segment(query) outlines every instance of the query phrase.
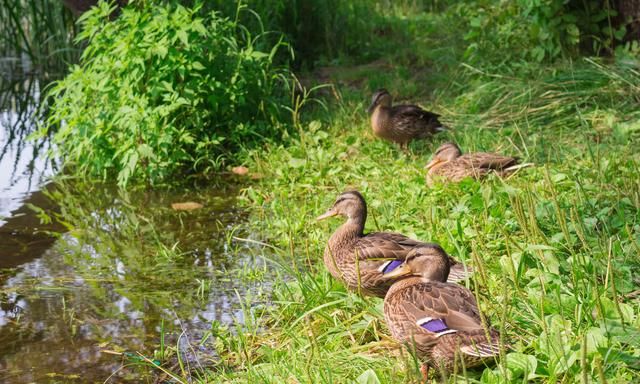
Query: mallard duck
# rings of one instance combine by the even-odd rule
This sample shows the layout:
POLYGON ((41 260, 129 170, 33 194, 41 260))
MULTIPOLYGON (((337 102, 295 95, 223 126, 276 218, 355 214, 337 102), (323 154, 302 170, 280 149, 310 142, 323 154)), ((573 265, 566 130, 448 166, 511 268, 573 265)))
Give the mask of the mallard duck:
POLYGON ((406 149, 409 142, 415 139, 424 139, 444 130, 446 130, 438 120, 439 115, 431 112, 426 111, 415 105, 400 105, 392 106, 392 98, 386 89, 380 89, 374 93, 371 104, 368 110, 371 117, 371 124, 373 132, 376 136, 399 144, 401 148, 406 149))
POLYGON ((497 154, 480 152, 463 154, 460 148, 454 143, 449 142, 440 146, 436 151, 432 159, 424 168, 428 169, 427 176, 427 183, 430 187, 437 179, 443 181, 458 182, 465 178, 470 177, 476 179, 480 179, 493 172, 501 176, 506 176, 521 168, 529 166, 532 164, 518 164, 518 159, 514 157, 505 156, 497 154))
MULTIPOLYGON (((338 215, 346 217, 347 221, 335 231, 329 240, 324 252, 324 264, 334 277, 345 282, 349 289, 359 291, 367 295, 383 297, 394 280, 384 277, 402 263, 409 251, 417 247, 430 247, 442 250, 438 244, 427 243, 412 239, 401 234, 388 232, 376 232, 365 234, 363 232, 367 215, 366 203, 362 195, 357 191, 348 191, 339 195, 331 209, 316 219, 319 220, 338 215)), ((449 280, 454 282, 466 278, 470 271, 463 265, 451 259, 452 268, 449 280)))
POLYGON ((434 367, 445 375, 457 369, 474 367, 499 354, 499 332, 483 323, 473 292, 463 286, 447 282, 450 269, 450 258, 440 247, 415 247, 406 257, 404 262, 384 277, 395 281, 386 294, 384 301, 384 317, 393 338, 404 344, 424 362, 421 370, 427 379, 429 367, 434 367))

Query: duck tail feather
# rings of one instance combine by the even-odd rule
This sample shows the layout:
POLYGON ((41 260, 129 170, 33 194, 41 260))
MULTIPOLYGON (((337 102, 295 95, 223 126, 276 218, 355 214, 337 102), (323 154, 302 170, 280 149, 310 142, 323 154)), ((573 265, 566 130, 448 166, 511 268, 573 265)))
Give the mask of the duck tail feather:
POLYGON ((473 268, 464 265, 459 263, 452 266, 448 277, 447 282, 454 283, 468 279, 474 272, 473 268))
POLYGON ((475 343, 471 345, 466 345, 461 347, 460 350, 464 353, 471 356, 483 358, 486 358, 499 355, 500 351, 499 345, 496 343, 483 342, 479 343, 475 343))
POLYGON ((504 171, 510 172, 517 171, 517 170, 529 167, 532 167, 536 164, 532 163, 521 163, 523 164, 518 164, 505 168, 504 171))

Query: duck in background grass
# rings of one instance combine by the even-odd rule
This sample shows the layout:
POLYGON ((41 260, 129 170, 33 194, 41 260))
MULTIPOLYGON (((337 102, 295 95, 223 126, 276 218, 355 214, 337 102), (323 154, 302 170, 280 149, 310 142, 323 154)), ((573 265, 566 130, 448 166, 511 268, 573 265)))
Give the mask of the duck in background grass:
POLYGON ((515 157, 505 156, 493 153, 478 152, 465 154, 463 155, 461 150, 457 144, 449 142, 440 146, 436 151, 432 159, 424 168, 428 170, 426 178, 427 185, 432 186, 436 181, 451 182, 458 182, 466 178, 482 179, 492 172, 502 177, 507 176, 522 168, 528 167, 533 165, 532 163, 518 164, 519 160, 515 157))
MULTIPOLYGON (((389 277, 391 272, 404 262, 409 252, 418 247, 434 249, 446 254, 439 245, 415 240, 398 233, 384 232, 363 233, 367 216, 367 210, 366 203, 362 195, 357 191, 348 191, 339 195, 331 208, 316 220, 321 220, 334 216, 343 216, 348 220, 335 231, 329 240, 324 252, 324 264, 332 275, 346 284, 349 289, 371 296, 383 297, 396 279, 389 277)), ((464 279, 471 274, 471 270, 453 259, 449 257, 450 270, 449 281, 454 282, 464 279)))
POLYGON ((415 139, 425 139, 437 133, 446 130, 438 120, 439 115, 425 110, 415 105, 400 105, 392 106, 392 97, 386 89, 380 89, 374 93, 371 104, 368 110, 371 117, 371 125, 375 136, 399 144, 402 150, 406 150, 409 142, 415 139))
POLYGON ((395 281, 384 298, 384 318, 394 339, 403 344, 423 362, 421 369, 426 383, 430 367, 438 370, 443 378, 452 373, 461 372, 466 368, 471 368, 487 362, 500 354, 499 342, 500 334, 483 321, 473 292, 461 285, 448 282, 451 258, 439 247, 424 246, 413 248, 406 256, 405 261, 384 277, 395 281))

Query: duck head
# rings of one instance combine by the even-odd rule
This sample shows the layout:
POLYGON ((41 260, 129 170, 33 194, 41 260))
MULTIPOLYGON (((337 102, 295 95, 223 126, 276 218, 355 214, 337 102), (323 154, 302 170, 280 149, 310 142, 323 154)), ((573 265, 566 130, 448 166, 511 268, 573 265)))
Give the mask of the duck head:
POLYGON ((425 169, 430 169, 440 163, 451 161, 462 155, 462 152, 458 145, 452 142, 449 142, 442 145, 438 148, 434 154, 432 159, 425 167, 425 169))
POLYGON ((404 262, 390 272, 384 274, 384 278, 395 279, 402 277, 415 276, 419 276, 432 281, 446 282, 450 271, 450 263, 449 258, 445 251, 438 246, 432 245, 424 245, 416 248, 410 251, 407 255, 404 262))
POLYGON ((364 222, 367 213, 365 200, 361 194, 357 191, 353 190, 354 191, 347 191, 339 195, 331 208, 326 212, 315 219, 318 220, 323 220, 330 217, 337 216, 342 216, 348 218, 349 220, 356 219, 362 220, 364 222))
POLYGON ((392 97, 386 89, 379 89, 373 94, 371 103, 368 109, 368 114, 372 114, 377 106, 380 105, 390 107, 392 103, 392 97))

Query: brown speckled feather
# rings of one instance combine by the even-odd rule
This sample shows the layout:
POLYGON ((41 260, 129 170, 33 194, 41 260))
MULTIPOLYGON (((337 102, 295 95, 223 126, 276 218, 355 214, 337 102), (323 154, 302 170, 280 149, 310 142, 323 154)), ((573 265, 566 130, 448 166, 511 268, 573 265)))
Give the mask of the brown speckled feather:
POLYGON ((389 116, 398 136, 405 137, 411 139, 420 139, 428 137, 438 132, 436 128, 443 126, 438 120, 439 115, 425 110, 415 105, 399 105, 390 107, 389 116))
MULTIPOLYGON (((328 246, 325 250, 324 261, 326 266, 333 276, 345 282, 350 289, 359 290, 366 294, 380 297, 384 297, 388 289, 395 280, 384 279, 380 269, 382 265, 390 260, 397 260, 404 261, 408 253, 417 246, 425 246, 436 247, 443 252, 442 248, 436 244, 418 241, 397 233, 383 232, 376 232, 360 236, 353 237, 351 241, 347 242, 339 241, 345 229, 341 228, 330 238, 328 246)), ((456 282, 466 278, 471 274, 472 270, 448 256, 452 263, 449 282, 456 282)))
POLYGON ((360 193, 356 191, 348 191, 339 195, 331 209, 324 215, 320 216, 320 219, 337 215, 345 216, 347 220, 330 237, 324 252, 324 264, 334 277, 345 282, 349 289, 359 291, 365 294, 384 297, 391 284, 398 279, 392 277, 388 273, 400 263, 404 261, 409 253, 416 248, 424 247, 449 260, 451 266, 450 281, 455 282, 466 278, 473 272, 450 257, 439 245, 415 240, 398 233, 386 232, 363 233, 366 220, 366 203, 360 193))
MULTIPOLYGON (((438 244, 419 241, 408 237, 398 233, 388 232, 373 232, 359 238, 356 244, 357 253, 361 260, 369 260, 382 259, 383 262, 390 259, 403 260, 411 250, 417 247, 427 246, 436 248, 442 253, 447 254, 438 244)), ((466 271, 464 266, 452 257, 448 256, 449 261, 451 265, 450 279, 447 281, 455 283, 467 278, 472 270, 468 269, 466 271)), ((377 263, 377 268, 383 263, 377 263)))
POLYGON ((470 367, 481 364, 484 359, 499 354, 498 344, 499 334, 494 329, 484 330, 475 298, 472 292, 460 285, 427 280, 421 277, 412 277, 396 282, 386 294, 384 306, 385 319, 393 337, 400 342, 406 344, 430 365, 449 371, 453 368, 456 354, 464 359, 465 366, 470 367), (421 327, 417 322, 424 318, 442 319, 451 333, 438 334, 421 327), (491 336, 487 341, 487 334, 491 336))
POLYGON ((395 142, 401 145, 405 145, 412 140, 428 138, 442 130, 442 125, 438 119, 439 115, 426 111, 419 107, 414 105, 399 105, 391 107, 378 106, 373 113, 371 120, 372 128, 375 135, 384 139, 395 142))
POLYGON ((457 158, 454 162, 472 168, 488 169, 497 170, 502 170, 513 165, 517 164, 517 158, 513 157, 503 156, 498 154, 481 152, 465 154, 457 158))
POLYGON ((453 160, 441 163, 430 169, 427 176, 430 184, 436 179, 453 182, 457 182, 469 177, 471 178, 480 179, 493 172, 501 176, 505 176, 512 172, 506 169, 517 164, 519 159, 513 157, 509 157, 491 153, 480 153, 472 153, 463 155, 453 160))

